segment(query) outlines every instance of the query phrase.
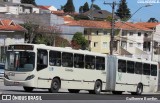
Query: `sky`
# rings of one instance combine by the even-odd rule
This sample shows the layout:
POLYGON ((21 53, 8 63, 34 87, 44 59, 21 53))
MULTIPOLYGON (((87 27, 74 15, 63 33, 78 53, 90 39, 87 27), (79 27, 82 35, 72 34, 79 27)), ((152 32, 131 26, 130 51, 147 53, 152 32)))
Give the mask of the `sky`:
MULTIPOLYGON (((160 20, 160 3, 152 3, 152 6, 146 7, 141 7, 146 5, 146 3, 138 3, 138 0, 126 0, 127 2, 128 8, 130 9, 132 17, 130 20, 130 21, 135 22, 144 22, 148 21, 150 17, 156 18, 159 22, 160 20), (140 8, 142 9, 139 9, 140 8), (133 14, 135 15, 132 15, 133 14)), ((35 0, 37 4, 38 5, 53 6, 57 8, 58 9, 60 9, 61 5, 65 5, 67 1, 68 0, 35 0)), ((112 10, 111 11, 111 6, 109 5, 104 5, 104 2, 108 3, 112 3, 114 1, 112 0, 95 0, 94 4, 97 4, 102 10, 106 10, 111 12, 112 10)), ((89 5, 91 5, 91 0, 73 0, 74 5, 77 12, 79 11, 79 7, 84 5, 85 2, 88 2, 89 5)), ((118 3, 119 3, 119 0, 114 0, 118 3)), ((146 0, 140 0, 143 1, 148 1, 146 0)), ((119 6, 116 6, 116 10, 117 8, 119 6)), ((151 0, 149 0, 147 0, 149 1, 151 0)), ((152 0, 153 2, 154 0, 152 0)), ((156 0, 154 1, 158 1, 156 0)))

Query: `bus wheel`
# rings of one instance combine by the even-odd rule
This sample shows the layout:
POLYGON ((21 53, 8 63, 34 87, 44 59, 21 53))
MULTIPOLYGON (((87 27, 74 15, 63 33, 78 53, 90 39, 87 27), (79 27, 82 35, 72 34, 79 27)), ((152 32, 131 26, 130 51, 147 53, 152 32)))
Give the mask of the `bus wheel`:
POLYGON ((32 87, 23 87, 26 92, 32 92, 34 88, 32 87))
POLYGON ((97 81, 95 82, 94 91, 91 91, 95 94, 100 94, 100 93, 102 89, 102 83, 99 81, 97 81))
POLYGON ((71 93, 79 93, 80 90, 74 89, 69 89, 67 90, 71 93))
POLYGON ((56 78, 52 80, 51 87, 49 90, 49 92, 53 93, 57 93, 59 91, 61 84, 60 85, 60 80, 56 78))
POLYGON ((136 91, 137 92, 131 92, 132 95, 141 95, 143 91, 143 85, 142 84, 138 84, 136 91))
POLYGON ((122 91, 112 91, 113 94, 116 94, 121 95, 122 93, 122 91))

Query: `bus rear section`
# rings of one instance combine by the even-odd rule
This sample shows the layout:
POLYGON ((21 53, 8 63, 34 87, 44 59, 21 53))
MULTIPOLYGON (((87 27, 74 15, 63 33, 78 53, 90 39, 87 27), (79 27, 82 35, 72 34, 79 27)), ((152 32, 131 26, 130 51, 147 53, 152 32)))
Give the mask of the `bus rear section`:
POLYGON ((109 85, 110 83, 110 88, 107 88, 111 90, 113 94, 121 94, 124 92, 130 92, 130 93, 135 95, 135 94, 139 95, 143 93, 144 92, 148 93, 155 92, 157 91, 158 87, 158 77, 159 73, 157 72, 158 70, 158 64, 155 62, 148 61, 144 61, 136 59, 124 57, 116 56, 108 56, 107 64, 110 64, 108 65, 108 69, 110 72, 111 73, 107 75, 110 75, 110 80, 109 85))

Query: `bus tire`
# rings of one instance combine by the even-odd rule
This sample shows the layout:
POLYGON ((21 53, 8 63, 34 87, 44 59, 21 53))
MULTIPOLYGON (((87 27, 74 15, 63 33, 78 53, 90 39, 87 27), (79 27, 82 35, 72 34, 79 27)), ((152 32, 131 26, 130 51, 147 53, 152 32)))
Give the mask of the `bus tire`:
POLYGON ((26 92, 32 92, 34 88, 32 87, 23 87, 26 92))
POLYGON ((80 90, 76 89, 69 89, 67 90, 71 93, 79 93, 80 90))
POLYGON ((61 86, 60 80, 57 78, 55 78, 52 80, 51 87, 49 90, 49 92, 53 93, 57 93, 59 90, 61 86))
POLYGON ((122 91, 112 91, 112 94, 116 94, 121 95, 122 93, 122 91))
POLYGON ((138 84, 136 91, 137 92, 131 92, 132 95, 141 95, 143 91, 143 85, 142 84, 138 84))
POLYGON ((102 89, 102 84, 99 80, 95 82, 94 89, 93 93, 96 94, 100 94, 100 93, 102 89))

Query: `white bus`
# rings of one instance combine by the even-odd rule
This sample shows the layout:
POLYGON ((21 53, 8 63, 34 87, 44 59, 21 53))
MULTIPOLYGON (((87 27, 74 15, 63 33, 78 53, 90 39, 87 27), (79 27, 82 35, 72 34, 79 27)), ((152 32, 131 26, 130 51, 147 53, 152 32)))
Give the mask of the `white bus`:
POLYGON ((67 48, 54 47, 46 46, 42 44, 19 44, 15 45, 9 45, 8 47, 5 73, 4 76, 4 84, 7 86, 23 86, 25 91, 30 92, 35 88, 40 88, 47 89, 51 92, 54 93, 59 91, 59 89, 68 89, 69 92, 73 93, 77 93, 81 90, 86 90, 90 93, 100 94, 100 92, 104 91, 110 91, 115 94, 121 94, 126 91, 130 92, 133 94, 140 94, 143 92, 155 92, 158 87, 158 64, 154 62, 143 61, 139 60, 135 60, 130 58, 114 56, 108 56, 105 54, 94 53, 92 52, 80 50, 75 50, 67 48))

